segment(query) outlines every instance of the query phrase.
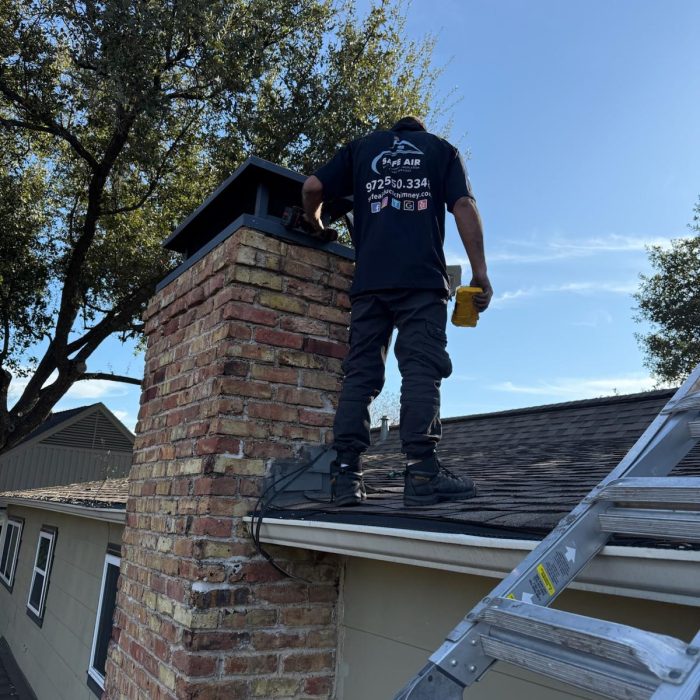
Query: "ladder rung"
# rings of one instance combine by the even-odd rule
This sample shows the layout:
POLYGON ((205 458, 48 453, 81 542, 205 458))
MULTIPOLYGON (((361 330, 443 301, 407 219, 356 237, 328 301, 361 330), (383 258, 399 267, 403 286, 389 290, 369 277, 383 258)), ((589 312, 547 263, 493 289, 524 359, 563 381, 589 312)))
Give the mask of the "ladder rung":
POLYGON ((655 537, 655 538, 681 540, 692 542, 700 542, 700 511, 680 511, 622 508, 612 507, 598 516, 602 531, 610 533, 655 537))
POLYGON ((700 504, 700 477, 628 477, 611 482, 595 496, 597 500, 620 502, 695 504, 700 504))
POLYGON ((483 610, 480 616, 484 622, 496 628, 516 632, 527 649, 527 639, 532 637, 546 641, 556 647, 561 646, 634 667, 644 669, 661 680, 674 683, 680 683, 693 667, 695 661, 686 652, 687 644, 672 637, 648 632, 632 627, 509 599, 496 598, 492 604, 483 610))
POLYGON ((518 646, 490 638, 483 638, 482 643, 484 652, 495 659, 508 662, 583 689, 595 692, 606 697, 622 700, 649 700, 658 685, 658 681, 652 677, 648 676, 650 682, 646 684, 621 678, 612 670, 606 673, 600 670, 593 670, 581 665, 581 657, 572 657, 569 662, 558 658, 552 658, 540 650, 524 649, 518 646))

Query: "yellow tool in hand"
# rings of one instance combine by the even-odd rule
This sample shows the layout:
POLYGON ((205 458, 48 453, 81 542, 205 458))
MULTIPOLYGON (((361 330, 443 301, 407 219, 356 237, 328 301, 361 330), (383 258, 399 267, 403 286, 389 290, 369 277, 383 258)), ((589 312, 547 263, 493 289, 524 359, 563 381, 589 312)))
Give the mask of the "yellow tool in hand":
POLYGON ((451 320, 454 325, 464 327, 475 327, 479 318, 479 314, 474 304, 474 296, 483 292, 482 287, 468 286, 459 286, 456 291, 456 301, 451 320))

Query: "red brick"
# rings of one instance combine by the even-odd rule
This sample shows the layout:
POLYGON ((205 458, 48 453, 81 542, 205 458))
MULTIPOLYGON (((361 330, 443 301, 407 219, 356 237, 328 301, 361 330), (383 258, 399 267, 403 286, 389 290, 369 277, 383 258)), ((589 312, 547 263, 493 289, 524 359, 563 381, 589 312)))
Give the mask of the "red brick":
POLYGON ((334 417, 333 413, 313 411, 306 409, 301 409, 299 413, 299 419, 302 424, 314 426, 329 427, 333 426, 334 417))
POLYGON ((318 281, 326 274, 323 270, 295 259, 289 258, 289 257, 282 260, 282 271, 285 273, 305 280, 318 281))
POLYGON ((292 633, 278 630, 273 632, 261 631, 254 631, 251 635, 251 645, 254 649, 264 651, 289 648, 300 648, 305 646, 306 642, 306 635, 302 632, 298 632, 292 633))
POLYGON ((296 385, 300 376, 296 369, 289 367, 276 367, 258 364, 252 366, 251 376, 256 379, 273 383, 282 383, 296 385))
POLYGON ((273 424, 270 428, 271 435, 281 437, 292 440, 302 440, 308 443, 319 443, 321 440, 321 429, 318 427, 312 427, 299 425, 293 423, 273 424))
POLYGON ((241 649, 250 645, 250 633, 235 631, 187 631, 184 636, 183 641, 188 647, 194 651, 211 651, 241 649))
POLYGON ((317 677, 306 678, 304 685, 304 692, 312 696, 324 696, 329 694, 332 690, 333 682, 331 676, 317 676, 317 677))
POLYGON ((302 371, 300 378, 300 386, 309 388, 322 389, 335 392, 340 391, 340 381, 339 377, 324 372, 314 371, 302 371))
POLYGON ((332 357, 343 359, 346 356, 348 349, 347 345, 325 341, 307 337, 304 339, 303 350, 312 353, 332 357))
POLYGON ((217 657, 193 654, 188 651, 179 650, 174 652, 172 661, 175 668, 183 672, 189 676, 206 676, 213 675, 217 666, 217 657))
POLYGON ((231 377, 223 377, 219 381, 220 392, 224 394, 231 394, 237 396, 244 396, 258 398, 271 398, 272 394, 272 390, 269 383, 265 382, 244 380, 231 377))
POLYGON ((279 317, 279 313, 268 309, 258 308, 248 304, 231 302, 225 305, 221 311, 221 320, 235 319, 248 321, 257 324, 272 326, 276 325, 279 317))
POLYGON ((244 360, 230 360, 225 362, 223 370, 224 375, 247 376, 250 368, 250 363, 244 360))
POLYGON ((274 391, 274 398, 278 401, 295 406, 301 405, 320 408, 326 405, 319 391, 314 389, 307 389, 288 386, 277 386, 274 391))
POLYGON ((299 334, 278 330, 262 328, 257 328, 254 332, 254 341, 270 345, 300 350, 302 346, 304 338, 299 334))
POLYGON ((285 406, 278 403, 255 403, 251 402, 248 406, 247 412, 249 417, 276 421, 293 422, 298 420, 298 409, 291 406, 285 406))
POLYGON ((220 682, 213 682, 208 678, 203 680, 199 683, 182 679, 178 679, 176 687, 177 698, 181 700, 249 700, 251 691, 247 681, 239 680, 220 682))
POLYGON ((332 671, 334 667, 334 654, 330 652, 319 653, 292 654, 284 658, 283 665, 283 672, 288 673, 304 673, 324 671, 332 671))
POLYGON ((201 478, 196 480, 194 484, 194 495, 233 495, 238 493, 238 480, 234 477, 227 477, 224 476, 216 478, 201 478))
POLYGON ((224 673, 234 675, 246 675, 275 674, 278 668, 279 656, 272 654, 263 654, 252 656, 245 656, 238 654, 235 656, 226 658, 224 666, 224 673))
POLYGON ((331 289, 326 288, 316 283, 303 281, 292 278, 288 278, 286 284, 286 288, 287 292, 303 298, 322 303, 330 303, 333 297, 333 293, 331 289))
POLYGON ((195 453, 198 455, 214 454, 231 453, 238 454, 240 450, 240 440, 235 439, 227 436, 212 436, 197 440, 196 444, 195 453))
POLYGON ((277 359, 280 365, 319 370, 327 368, 327 363, 328 359, 293 350, 280 350, 277 354, 277 359))
MULTIPOLYGON (((190 533, 194 535, 209 535, 215 537, 228 537, 231 535, 232 523, 231 519, 204 517, 199 517, 194 520, 191 528, 190 533)), ((235 487, 238 491, 238 485, 236 481, 235 487)))
POLYGON ((262 585, 257 587, 255 593, 257 600, 275 604, 293 604, 306 603, 308 596, 308 591, 306 586, 302 584, 290 583, 285 582, 281 584, 262 585))
POLYGON ((328 336, 329 332, 329 324, 324 321, 297 316, 283 316, 280 320, 280 327, 284 330, 297 332, 317 336, 328 336))
POLYGON ((349 315, 347 311, 329 306, 325 306, 316 304, 311 304, 308 311, 308 315, 314 318, 340 324, 348 325, 349 315))
POLYGON ((294 449, 290 446, 269 442, 262 442, 246 441, 243 448, 246 457, 255 458, 265 458, 272 459, 277 458, 281 459, 292 458, 294 455, 294 449))

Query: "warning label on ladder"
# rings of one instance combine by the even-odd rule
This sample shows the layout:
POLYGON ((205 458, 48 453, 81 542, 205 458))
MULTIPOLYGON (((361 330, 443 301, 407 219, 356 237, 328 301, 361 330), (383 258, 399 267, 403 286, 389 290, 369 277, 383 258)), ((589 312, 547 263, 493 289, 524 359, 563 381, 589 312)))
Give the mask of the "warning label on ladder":
POLYGON ((544 565, 540 564, 537 568, 538 575, 547 592, 549 596, 553 596, 556 590, 549 576, 548 575, 544 565))
POLYGON ((530 578, 529 582, 535 596, 539 600, 554 596, 558 589, 565 587, 570 577, 570 573, 576 552, 576 548, 567 546, 564 551, 558 550, 552 553, 549 559, 536 566, 537 575, 530 578))

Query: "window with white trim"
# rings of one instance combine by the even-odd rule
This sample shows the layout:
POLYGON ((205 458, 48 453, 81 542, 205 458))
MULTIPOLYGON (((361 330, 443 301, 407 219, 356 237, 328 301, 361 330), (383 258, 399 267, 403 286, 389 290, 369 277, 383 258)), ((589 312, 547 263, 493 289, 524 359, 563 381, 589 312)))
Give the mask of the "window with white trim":
POLYGON ((104 690, 105 676, 105 668, 109 642, 111 638, 114 613, 115 607, 120 564, 120 557, 109 553, 105 556, 100 596, 95 624, 88 676, 88 685, 92 679, 98 686, 100 690, 104 690))
POLYGON ((41 625, 43 618, 55 543, 57 529, 46 526, 40 531, 27 605, 27 613, 34 621, 41 625))
POLYGON ((20 545, 21 535, 23 524, 21 520, 9 518, 3 530, 2 537, 0 537, 0 579, 10 590, 12 589, 20 545))

